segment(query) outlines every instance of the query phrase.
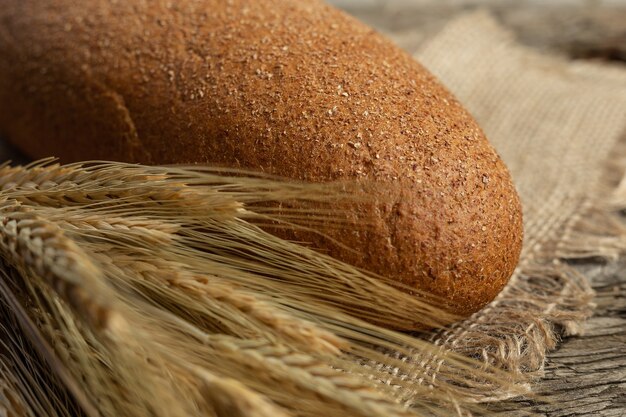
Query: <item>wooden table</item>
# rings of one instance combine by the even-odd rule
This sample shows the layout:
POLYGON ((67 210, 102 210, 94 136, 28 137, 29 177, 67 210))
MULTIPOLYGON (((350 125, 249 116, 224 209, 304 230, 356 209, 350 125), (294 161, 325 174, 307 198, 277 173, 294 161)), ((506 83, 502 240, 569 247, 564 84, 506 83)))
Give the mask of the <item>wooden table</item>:
POLYGON ((579 263, 578 267, 592 279, 593 286, 597 294, 595 300, 597 307, 592 318, 586 322, 584 335, 565 339, 556 350, 549 354, 544 377, 535 384, 534 389, 538 394, 545 396, 548 402, 540 403, 519 399, 500 404, 495 409, 505 411, 507 416, 522 416, 530 410, 538 415, 552 417, 589 416, 626 417, 626 258, 616 263, 609 265, 601 265, 589 263, 579 263))
POLYGON ((520 41, 536 48, 558 54, 563 54, 576 58, 589 58, 611 60, 626 63, 626 0, 411 0, 326 0, 343 8, 348 12, 385 33, 392 33, 402 46, 410 52, 414 51, 421 41, 434 33, 448 21, 461 14, 471 10, 486 9, 496 16, 505 26, 513 30, 520 41))

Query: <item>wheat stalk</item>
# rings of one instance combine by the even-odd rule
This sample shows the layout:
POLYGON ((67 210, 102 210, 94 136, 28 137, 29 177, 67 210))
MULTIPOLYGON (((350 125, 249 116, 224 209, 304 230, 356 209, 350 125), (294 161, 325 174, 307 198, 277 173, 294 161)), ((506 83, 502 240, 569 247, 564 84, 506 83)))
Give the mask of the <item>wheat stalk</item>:
MULTIPOLYGON (((215 377, 205 370, 197 371, 206 387, 203 393, 214 405, 219 410, 224 413, 219 415, 264 416, 275 416, 288 415, 273 405, 235 381, 215 377)), ((70 344, 76 346, 71 351, 78 352, 84 352, 85 348, 80 348, 77 342, 81 339, 79 328, 63 327, 61 329, 70 344)), ((132 348, 128 348, 127 341, 118 340, 114 346, 119 348, 120 344, 136 354, 146 348, 139 348, 136 343, 132 343, 132 348)), ((78 370, 79 374, 87 370, 94 370, 96 364, 88 359, 83 359, 82 367, 78 370)), ((140 360, 127 361, 121 362, 135 371, 137 364, 144 362, 140 360)), ((145 377, 147 369, 143 369, 138 375, 145 377)), ((32 213, 27 212, 28 216, 19 216, 32 220, 32 213)), ((25 252, 17 250, 13 255, 24 254, 25 252)), ((100 350, 99 355, 106 354, 106 350, 100 350)), ((44 240, 42 246, 47 245, 50 241, 44 240)), ((102 385, 106 382, 96 376, 102 385)), ((97 345, 93 340, 87 344, 97 345)), ((53 303, 58 308, 63 308, 59 304, 53 303)), ((121 359, 116 354, 113 359, 121 359)), ((143 380, 138 386, 145 384, 143 380)), ((169 364, 162 364, 164 368, 169 364)), ((66 326, 70 321, 65 321, 66 326)), ((85 355, 91 356, 86 351, 85 355)), ((138 340, 142 339, 136 335, 138 340)), ((114 362, 110 359, 109 363, 114 362)))
MULTIPOLYGON (((215 226, 215 214, 212 210, 214 202, 228 200, 236 209, 233 213, 237 217, 253 214, 255 210, 262 210, 263 206, 254 206, 242 211, 242 205, 234 200, 252 204, 262 201, 288 201, 295 198, 328 201, 330 192, 321 192, 318 187, 306 187, 285 183, 248 179, 218 177, 214 174, 170 168, 151 168, 120 164, 102 164, 87 168, 77 165, 63 167, 56 165, 38 165, 29 168, 15 167, 4 167, 1 171, 5 171, 4 189, 7 197, 21 201, 34 201, 34 205, 48 205, 66 207, 79 203, 91 205, 95 202, 113 202, 124 205, 132 195, 146 204, 151 201, 175 203, 178 210, 171 215, 185 221, 188 217, 181 213, 182 208, 191 206, 200 207, 207 213, 210 224, 204 224, 200 213, 193 219, 197 228, 215 226), (47 197, 46 202, 35 199, 47 197)), ((244 235, 237 236, 233 234, 230 239, 242 238, 251 241, 265 236, 254 236, 254 229, 245 228, 244 235)), ((376 294, 385 290, 385 285, 370 278, 367 284, 378 286, 377 291, 362 290, 361 296, 367 293, 376 294)), ((120 213, 128 214, 130 210, 140 211, 135 205, 118 208, 120 213)), ((325 265, 315 264, 308 267, 315 272, 325 269, 325 265)), ((104 210, 110 218, 116 209, 106 205, 104 210)), ((311 262, 306 256, 301 256, 300 261, 304 267, 311 262)), ((228 224, 228 228, 234 229, 238 224, 228 224)), ((390 294, 381 294, 379 302, 390 294)), ((356 277, 349 277, 342 282, 349 282, 356 277)), ((352 288, 357 288, 362 283, 356 282, 352 288)), ((332 258, 326 258, 324 262, 330 262, 332 258)), ((337 269, 340 264, 330 266, 337 269)), ((283 241, 276 239, 272 244, 283 241)), ((280 221, 280 216, 272 219, 280 221)), ((397 315, 406 317, 406 313, 397 315)))
MULTIPOLYGON (((381 329, 342 315, 340 312, 323 308, 321 312, 298 300, 292 300, 287 303, 292 304, 301 312, 309 309, 317 321, 325 315, 334 322, 329 325, 322 323, 322 328, 329 335, 337 334, 352 342, 347 346, 343 341, 343 348, 371 361, 386 364, 384 368, 372 366, 365 366, 357 372, 375 377, 383 378, 388 369, 395 368, 399 375, 390 375, 386 378, 399 385, 409 386, 413 385, 413 395, 417 398, 427 399, 433 393, 427 387, 435 382, 429 374, 437 367, 442 380, 436 383, 440 390, 446 390, 451 397, 457 381, 463 383, 464 379, 454 376, 460 371, 464 375, 469 364, 458 363, 459 358, 420 340, 381 329), (433 366, 421 367, 411 361, 400 358, 394 358, 380 351, 373 350, 366 345, 375 345, 381 342, 392 351, 402 351, 406 355, 417 356, 424 365, 433 362, 433 366), (430 381, 425 385, 416 387, 412 381, 419 379, 430 381), (447 377, 453 385, 442 382, 447 377), (331 325, 341 323, 340 327, 331 325), (403 375, 411 375, 410 379, 403 375)), ((171 304, 177 304, 176 311, 187 310, 196 318, 198 313, 206 315, 217 314, 213 319, 225 322, 235 320, 232 311, 225 313, 213 304, 198 303, 188 297, 190 291, 202 294, 215 285, 217 292, 212 295, 217 299, 224 297, 234 304, 244 303, 246 311, 255 311, 249 304, 249 290, 242 292, 241 286, 232 284, 224 278, 189 273, 184 265, 162 260, 167 257, 167 253, 153 253, 149 255, 137 252, 126 255, 117 250, 108 247, 103 250, 104 257, 102 261, 112 273, 112 265, 117 265, 121 271, 132 271, 153 282, 171 284, 162 291, 153 291, 159 293, 158 304, 164 307, 171 304), (246 295, 241 301, 232 297, 241 293, 246 295)), ((306 330, 305 321, 298 324, 297 313, 287 310, 292 317, 282 314, 277 317, 272 311, 271 320, 286 319, 276 322, 276 331, 283 341, 300 341, 300 346, 316 347, 317 354, 325 352, 315 346, 319 345, 316 339, 326 343, 328 336, 312 337, 308 331, 303 339, 301 331, 306 330), (289 333, 296 331, 296 337, 290 337, 289 333), (293 329, 287 324, 294 324, 293 329)), ((269 336, 267 328, 264 332, 254 327, 255 333, 238 334, 245 337, 269 336)), ((244 322, 236 321, 232 325, 242 327, 244 322)), ((120 272, 124 276, 121 280, 132 281, 132 279, 120 272)), ((500 376, 486 375, 497 381, 500 376)), ((231 270, 230 274, 242 274, 231 270)), ((320 334, 320 330, 315 328, 315 333, 320 334)), ((207 270, 211 270, 212 266, 207 266, 207 270)), ((481 372, 475 372, 479 377, 481 372)))
MULTIPOLYGON (((63 194, 66 190, 63 186, 52 186, 51 178, 55 178, 62 184, 80 179, 80 192, 88 196, 95 194, 109 202, 127 203, 127 196, 118 196, 111 188, 111 183, 149 201, 152 197, 138 190, 147 188, 146 183, 130 186, 122 180, 139 177, 140 181, 158 174, 159 179, 153 186, 164 190, 160 193, 173 195, 171 203, 180 206, 174 211, 160 212, 161 217, 151 214, 164 224, 169 223, 186 222, 185 241, 182 245, 184 252, 195 246, 206 253, 224 253, 219 262, 242 262, 245 268, 257 268, 253 273, 279 277, 284 281, 290 280, 294 284, 289 291, 305 293, 316 291, 318 298, 351 314, 357 314, 373 322, 398 328, 411 328, 417 325, 411 318, 418 315, 421 326, 434 327, 453 321, 453 317, 432 306, 437 300, 419 302, 418 298, 389 286, 384 277, 373 277, 334 260, 267 234, 247 224, 222 218, 217 222, 211 205, 214 200, 222 201, 228 197, 237 208, 232 217, 251 216, 258 206, 243 208, 232 201, 235 197, 252 203, 265 200, 280 201, 297 197, 312 199, 328 200, 328 195, 302 186, 247 179, 231 178, 216 178, 214 174, 176 169, 148 168, 131 165, 104 165, 87 168, 77 166, 63 169, 57 166, 37 166, 28 183, 45 178, 47 192, 55 196, 57 205, 64 201, 63 194), (192 218, 182 211, 191 204, 178 194, 180 189, 203 199, 203 203, 190 199, 207 212, 202 215, 195 212, 192 218), (257 258, 239 259, 242 247, 253 251, 257 258), (393 309, 380 310, 391 303, 395 305, 393 309), (286 189, 281 198, 279 191, 282 187, 286 189), (309 279, 313 274, 318 278, 314 282, 309 279), (244 191, 250 182, 252 190, 244 191), (88 184, 95 177, 95 185, 88 184)), ((116 209, 107 204, 94 216, 110 218, 115 215, 127 217, 142 212, 135 204, 116 209)), ((31 189, 19 192, 13 187, 10 197, 18 199, 31 198, 36 194, 31 189)), ((19 176, 29 178, 28 174, 18 170, 19 176)), ((190 256, 201 256, 200 252, 196 251, 190 256)))
MULTIPOLYGON (((184 168, 170 167, 150 167, 132 164, 99 162, 95 163, 80 163, 61 166, 48 159, 25 166, 0 165, 0 189, 6 194, 11 192, 12 198, 37 205, 59 207, 69 207, 95 204, 112 199, 120 201, 143 199, 145 203, 156 203, 175 202, 178 206, 194 210, 199 202, 205 211, 214 209, 241 211, 242 204, 294 201, 324 202, 359 198, 353 194, 357 188, 344 184, 317 185, 288 182, 267 176, 253 177, 251 172, 226 171, 237 176, 225 176, 223 170, 196 166, 184 168)), ((334 210, 330 207, 317 207, 314 211, 310 209, 294 209, 280 208, 283 212, 303 213, 313 220, 315 212, 322 213, 327 221, 334 210)), ((272 212, 273 208, 262 205, 256 209, 272 212)))
POLYGON ((433 415, 473 409, 464 390, 478 378, 505 386, 510 375, 422 340, 384 327, 438 326, 452 319, 432 304, 433 299, 405 293, 391 282, 270 234, 258 226, 263 222, 284 227, 298 227, 290 222, 310 219, 309 225, 331 224, 339 219, 326 210, 333 202, 354 197, 338 188, 288 183, 265 177, 225 176, 213 169, 148 167, 113 163, 61 166, 45 162, 26 167, 0 167, 0 255, 21 277, 10 284, 23 289, 21 301, 74 379, 83 382, 87 394, 105 416, 231 415, 244 417, 354 415, 359 417, 433 415), (409 399, 419 407, 410 410, 398 404, 409 399), (280 204, 295 202, 298 209, 286 209, 280 204), (163 408, 155 409, 154 398, 162 399, 163 408))
POLYGON ((228 309, 228 315, 217 317, 222 320, 232 319, 236 311, 263 325, 256 332, 256 337, 273 333, 280 337, 297 344, 303 349, 323 354, 338 355, 341 348, 347 348, 348 344, 333 334, 318 327, 311 323, 288 314, 271 301, 259 293, 254 293, 228 281, 208 274, 194 274, 185 270, 183 266, 163 259, 150 258, 138 253, 130 255, 119 254, 111 250, 98 255, 101 260, 117 266, 125 271, 131 271, 142 279, 154 283, 168 286, 169 291, 163 295, 168 296, 167 302, 179 304, 181 308, 191 309, 200 314, 209 315, 216 302, 228 309))
POLYGON ((371 381, 333 368, 330 364, 351 366, 346 359, 314 356, 292 348, 266 341, 245 340, 221 335, 212 335, 162 310, 145 306, 141 309, 147 314, 136 319, 143 324, 137 327, 147 330, 156 325, 160 331, 147 331, 146 335, 154 350, 170 357, 176 357, 178 365, 184 363, 191 369, 197 367, 222 376, 239 380, 260 393, 266 395, 277 403, 299 415, 335 415, 339 412, 347 416, 416 416, 412 412, 402 407, 388 396, 384 395, 385 389, 371 381))
POLYGON ((285 346, 269 344, 265 342, 259 343, 250 343, 233 340, 221 340, 213 342, 216 350, 223 350, 226 355, 234 355, 238 358, 243 358, 250 367, 255 367, 276 377, 284 377, 301 389, 309 391, 335 402, 359 415, 366 416, 416 416, 412 412, 404 409, 388 397, 383 395, 372 382, 335 369, 322 360, 300 352, 295 352, 285 346))
MULTIPOLYGON (((185 246, 186 256, 181 262, 187 265, 196 264, 196 271, 221 270, 223 277, 237 280, 247 276, 244 286, 253 283, 246 289, 260 292, 276 294, 298 307, 297 315, 304 310, 311 313, 302 317, 306 319, 329 320, 329 327, 324 327, 345 339, 353 340, 351 350, 367 361, 385 364, 379 367, 373 365, 377 372, 385 373, 389 370, 394 372, 386 377, 393 383, 406 386, 405 392, 413 392, 415 397, 419 398, 423 391, 415 388, 414 380, 422 380, 460 395, 460 391, 453 389, 456 385, 466 383, 467 372, 474 372, 478 377, 492 380, 500 384, 504 375, 498 374, 484 373, 472 363, 431 346, 422 341, 372 326, 323 306, 315 308, 315 303, 319 301, 319 294, 314 292, 299 294, 289 286, 285 287, 283 271, 289 263, 301 266, 301 247, 295 261, 291 258, 294 250, 281 252, 282 265, 280 270, 266 268, 267 264, 271 264, 272 258, 260 269, 256 270, 257 274, 246 275, 240 270, 233 270, 222 266, 233 262, 234 256, 221 260, 222 267, 216 267, 220 262, 210 261, 198 266, 199 258, 205 255, 195 253, 185 246), (368 348, 363 349, 364 345, 379 346, 385 350, 403 353, 396 358, 368 348), (265 282, 261 284, 260 276, 269 276, 281 276, 281 282, 265 282), (436 369, 439 375, 439 381, 433 381, 431 374, 436 369), (419 362, 409 359, 416 356, 420 358, 419 362), (353 344, 360 341, 360 345, 353 344)), ((299 292, 311 283, 318 285, 316 273, 313 269, 309 275, 301 274, 302 288, 296 288, 299 292)), ((145 265, 155 262, 150 259, 158 259, 173 255, 171 247, 167 252, 151 252, 145 265)), ((400 297, 413 303, 409 296, 392 289, 392 299, 400 297)), ((359 275, 353 276, 348 275, 337 280, 349 283, 351 279, 358 283, 361 279, 359 275)), ((329 294, 342 293, 330 281, 326 286, 329 294)), ((259 242, 268 237, 252 229, 259 242)), ((361 283, 360 291, 372 288, 366 281, 361 283)), ((346 300, 354 300, 354 294, 344 294, 346 300)), ((364 308, 369 308, 372 302, 363 302, 364 308)), ((251 239, 251 243, 245 243, 253 248, 255 239, 251 239)), ((336 272, 342 269, 332 269, 332 261, 329 270, 336 272)), ((245 263, 246 269, 255 264, 245 263)), ((232 315, 226 314, 227 318, 232 319, 232 315)), ((233 242, 226 240, 226 244, 233 242)), ((211 240, 207 236, 206 241, 211 240)))
MULTIPOLYGON (((194 306, 193 300, 188 298, 178 299, 171 296, 175 286, 182 286, 184 290, 211 294, 215 299, 224 300, 240 307, 245 312, 251 312, 254 317, 259 311, 263 322, 269 319, 276 329, 284 335, 296 331, 296 337, 290 337, 302 343, 320 352, 325 352, 319 348, 320 344, 316 339, 327 345, 328 333, 322 337, 311 337, 311 333, 307 328, 306 322, 300 322, 282 312, 279 316, 273 310, 270 314, 258 305, 250 304, 250 294, 241 293, 241 288, 219 278, 191 274, 185 271, 183 266, 163 261, 159 255, 147 256, 137 253, 130 255, 117 252, 109 247, 102 253, 111 255, 111 257, 105 256, 104 264, 109 266, 114 264, 119 265, 123 271, 139 271, 140 275, 153 281, 169 284, 168 290, 162 293, 168 297, 165 303, 161 302, 162 306, 173 300, 181 307, 205 313, 215 311, 215 305, 207 310, 207 306, 202 304, 194 306)), ((399 371, 406 369, 407 374, 414 365, 401 359, 395 361, 381 354, 374 355, 381 361, 388 364, 387 368, 395 365, 399 371)), ((414 355, 428 358, 432 362, 442 361, 441 355, 428 352, 422 348, 415 348, 414 355)), ((232 313, 216 317, 221 320, 232 320, 232 313)), ((445 367, 434 365, 444 369, 439 369, 441 375, 446 376, 445 367)), ((337 338, 333 336, 333 350, 336 350, 337 338)), ((416 374, 415 378, 426 378, 429 376, 416 374)), ((407 384, 406 378, 402 377, 400 381, 407 384)), ((413 339, 406 346, 414 346, 413 339)), ((358 339, 358 335, 351 334, 354 340, 358 339)), ((459 368, 452 368, 450 372, 456 372, 459 368)), ((322 332, 318 329, 314 329, 317 334, 322 332)), ((247 335, 255 338, 260 332, 255 335, 247 335)), ((240 321, 234 325, 243 325, 240 321)), ((429 362, 422 359, 423 364, 429 362)))
POLYGON ((43 164, 32 167, 13 167, 5 166, 0 169, 0 186, 4 194, 8 197, 29 205, 59 207, 91 206, 105 208, 110 214, 117 209, 109 204, 113 201, 125 210, 141 210, 145 212, 148 207, 158 212, 176 209, 179 214, 182 209, 194 213, 210 212, 214 217, 218 212, 228 216, 236 215, 241 209, 241 204, 228 196, 219 194, 214 190, 199 190, 186 186, 184 182, 169 178, 165 169, 153 170, 130 165, 124 167, 101 164, 90 168, 78 164, 65 166, 43 164))

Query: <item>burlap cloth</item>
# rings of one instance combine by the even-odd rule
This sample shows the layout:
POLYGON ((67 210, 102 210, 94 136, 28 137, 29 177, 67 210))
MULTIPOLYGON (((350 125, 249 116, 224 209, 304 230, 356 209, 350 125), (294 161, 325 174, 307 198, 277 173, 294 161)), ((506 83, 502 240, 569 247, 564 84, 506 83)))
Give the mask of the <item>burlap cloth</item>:
MULTIPOLYGON (((580 331, 582 321, 592 313, 593 294, 588 279, 566 263, 563 259, 594 256, 615 257, 625 248, 624 230, 611 210, 623 207, 626 183, 613 192, 609 187, 617 185, 622 170, 617 169, 622 153, 616 147, 626 129, 626 70, 596 64, 571 62, 542 55, 521 45, 488 14, 481 12, 467 15, 451 22, 436 36, 422 45, 416 55, 417 59, 444 82, 478 120, 492 143, 509 167, 522 200, 524 213, 525 237, 521 261, 508 286, 489 306, 465 321, 431 336, 436 343, 529 376, 541 375, 547 351, 553 348, 562 334, 573 335, 580 331)), ((509 397, 513 392, 485 383, 472 387, 472 393, 478 401, 509 397)), ((403 397, 412 398, 408 391, 403 397)))

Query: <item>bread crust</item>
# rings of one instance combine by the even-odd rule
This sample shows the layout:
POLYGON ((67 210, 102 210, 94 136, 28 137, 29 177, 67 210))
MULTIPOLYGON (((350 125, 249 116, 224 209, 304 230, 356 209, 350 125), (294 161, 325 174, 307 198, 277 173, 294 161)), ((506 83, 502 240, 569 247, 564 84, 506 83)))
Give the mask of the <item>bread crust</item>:
POLYGON ((215 0, 141 1, 5 0, 0 11, 0 130, 16 145, 33 158, 55 155, 66 161, 102 159, 158 164, 171 163, 208 163, 254 169, 300 180, 321 182, 345 179, 378 183, 370 204, 356 205, 349 220, 355 224, 374 223, 366 231, 356 227, 340 232, 329 230, 329 234, 359 254, 315 237, 312 244, 345 261, 444 297, 448 309, 461 315, 472 314, 494 298, 504 286, 518 262, 522 239, 521 205, 507 169, 468 112, 427 70, 381 35, 347 15, 316 0, 215 0))

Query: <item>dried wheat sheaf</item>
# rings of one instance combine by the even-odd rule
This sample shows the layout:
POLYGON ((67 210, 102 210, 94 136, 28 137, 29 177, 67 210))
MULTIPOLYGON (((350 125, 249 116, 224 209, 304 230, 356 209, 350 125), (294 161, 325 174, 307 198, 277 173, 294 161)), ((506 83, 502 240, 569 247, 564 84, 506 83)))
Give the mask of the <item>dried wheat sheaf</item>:
POLYGON ((416 336, 395 331, 409 320, 429 328, 447 324, 452 318, 436 307, 436 299, 405 292, 391 281, 362 271, 296 243, 271 235, 264 226, 292 228, 341 227, 341 213, 332 211, 339 200, 364 198, 347 184, 315 185, 289 182, 257 175, 195 167, 152 167, 106 162, 60 166, 49 160, 22 167, 0 166, 0 285, 2 345, 0 349, 0 415, 173 416, 410 416, 482 413, 472 400, 471 389, 477 382, 509 387, 519 382, 520 377, 448 351, 416 336))

